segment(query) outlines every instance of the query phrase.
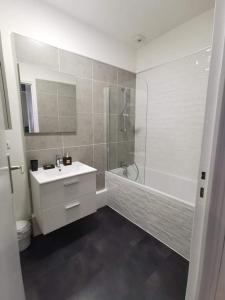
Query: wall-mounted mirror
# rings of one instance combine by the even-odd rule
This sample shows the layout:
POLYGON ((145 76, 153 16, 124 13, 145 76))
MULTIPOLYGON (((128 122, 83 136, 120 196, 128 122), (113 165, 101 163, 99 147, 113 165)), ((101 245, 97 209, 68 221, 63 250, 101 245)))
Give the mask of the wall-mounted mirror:
POLYGON ((63 73, 51 71, 43 67, 27 64, 20 63, 18 66, 20 81, 21 103, 22 109, 24 130, 26 134, 43 133, 67 133, 76 132, 76 86, 74 77, 63 73))

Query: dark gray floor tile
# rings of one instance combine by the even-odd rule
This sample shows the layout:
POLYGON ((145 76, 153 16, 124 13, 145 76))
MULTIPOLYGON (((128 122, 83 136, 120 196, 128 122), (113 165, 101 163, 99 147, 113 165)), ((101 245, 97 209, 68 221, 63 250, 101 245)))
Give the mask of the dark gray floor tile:
POLYGON ((45 236, 36 237, 29 248, 21 254, 22 269, 27 300, 106 300, 159 300, 184 300, 188 270, 188 262, 151 236, 106 206, 96 213, 45 236))

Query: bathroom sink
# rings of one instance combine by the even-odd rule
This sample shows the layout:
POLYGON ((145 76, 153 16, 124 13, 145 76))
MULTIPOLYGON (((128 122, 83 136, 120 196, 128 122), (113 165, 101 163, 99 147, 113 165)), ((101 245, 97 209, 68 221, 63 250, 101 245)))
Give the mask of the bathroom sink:
POLYGON ((97 171, 98 170, 80 162, 73 162, 72 165, 66 166, 61 165, 60 169, 57 167, 53 169, 45 170, 43 168, 39 168, 38 171, 30 171, 30 173, 39 184, 42 184, 51 182, 79 175, 85 174, 92 173, 97 171))

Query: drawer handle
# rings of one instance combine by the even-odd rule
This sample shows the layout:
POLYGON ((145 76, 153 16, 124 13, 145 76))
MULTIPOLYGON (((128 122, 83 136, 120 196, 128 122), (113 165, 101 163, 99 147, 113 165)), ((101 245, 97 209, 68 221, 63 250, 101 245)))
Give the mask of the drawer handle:
POLYGON ((77 180, 69 181, 64 183, 65 188, 67 186, 73 185, 79 183, 79 182, 78 178, 77 180))
POLYGON ((66 211, 67 210, 71 209, 80 205, 80 202, 75 202, 75 203, 65 206, 66 211))

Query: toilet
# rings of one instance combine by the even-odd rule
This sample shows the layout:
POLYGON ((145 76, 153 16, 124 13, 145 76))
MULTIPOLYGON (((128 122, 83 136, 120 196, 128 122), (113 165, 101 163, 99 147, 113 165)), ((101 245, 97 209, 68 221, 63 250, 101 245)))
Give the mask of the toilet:
POLYGON ((17 235, 19 247, 20 252, 24 251, 26 249, 30 246, 31 242, 31 224, 29 221, 23 220, 18 220, 20 221, 16 221, 17 235))

